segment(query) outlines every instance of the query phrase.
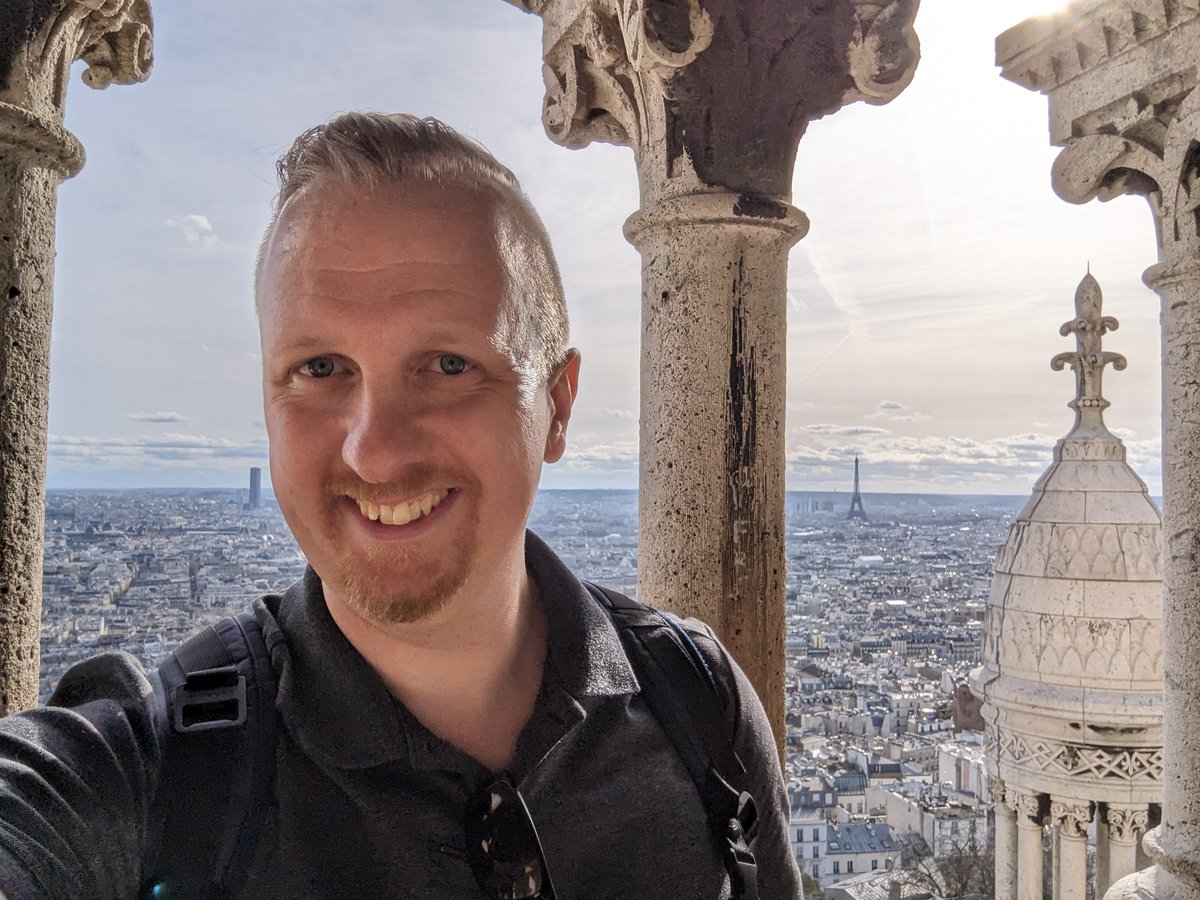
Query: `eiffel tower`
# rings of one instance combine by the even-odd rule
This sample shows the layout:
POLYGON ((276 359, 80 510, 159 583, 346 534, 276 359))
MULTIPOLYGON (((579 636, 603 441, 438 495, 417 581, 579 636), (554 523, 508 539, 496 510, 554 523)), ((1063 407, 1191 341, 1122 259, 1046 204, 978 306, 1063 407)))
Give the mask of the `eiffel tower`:
POLYGON ((865 521, 867 517, 864 510, 860 493, 859 478, 859 460, 856 454, 854 462, 854 488, 847 519, 859 519, 865 521))

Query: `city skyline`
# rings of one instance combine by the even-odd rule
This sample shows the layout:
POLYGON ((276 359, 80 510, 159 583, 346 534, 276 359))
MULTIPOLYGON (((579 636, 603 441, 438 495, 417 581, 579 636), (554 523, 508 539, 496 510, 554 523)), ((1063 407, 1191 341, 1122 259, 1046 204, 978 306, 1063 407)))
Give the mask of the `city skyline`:
MULTIPOLYGON (((335 30, 315 0, 297 0, 285 18, 223 0, 182 0, 156 10, 156 68, 148 83, 95 94, 75 82, 68 98, 67 126, 85 143, 90 162, 60 193, 50 416, 49 487, 236 486, 252 464, 267 468, 250 282, 254 254, 274 190, 273 161, 299 130, 344 108, 400 109, 439 116, 489 147, 518 174, 547 223, 564 271, 575 342, 584 352, 582 387, 565 461, 544 471, 545 488, 636 487, 640 261, 621 235, 621 222, 639 205, 631 151, 601 144, 573 153, 548 141, 541 126, 541 21, 497 0, 462 8, 357 0, 340 8, 335 30)), ((925 0, 916 22, 924 54, 912 86, 887 107, 856 105, 812 124, 798 151, 793 202, 812 219, 812 231, 792 252, 789 278, 787 484, 789 490, 846 490, 854 452, 863 458, 864 493, 906 492, 1027 494, 1071 423, 1072 378, 1050 370, 1049 359, 1073 346, 1056 331, 1071 316, 1074 289, 1089 263, 1105 292, 1105 311, 1122 322, 1105 344, 1129 357, 1129 369, 1106 380, 1111 427, 1127 441, 1131 461, 1154 495, 1159 493, 1158 301, 1139 279, 1156 252, 1143 201, 1126 197, 1107 205, 1069 206, 1051 192, 1045 98, 1003 81, 992 64, 995 34, 1055 5, 1047 0, 1013 0, 967 11, 947 0, 925 0)))

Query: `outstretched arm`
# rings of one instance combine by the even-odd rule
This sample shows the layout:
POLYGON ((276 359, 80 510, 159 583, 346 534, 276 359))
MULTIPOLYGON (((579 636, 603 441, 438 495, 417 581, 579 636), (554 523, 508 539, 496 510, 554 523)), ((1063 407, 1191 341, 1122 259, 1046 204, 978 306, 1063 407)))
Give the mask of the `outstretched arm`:
POLYGON ((76 665, 65 675, 48 706, 0 720, 0 892, 13 900, 41 898, 128 898, 137 894, 147 813, 153 793, 159 753, 149 710, 150 685, 137 661, 125 654, 106 654, 76 665))

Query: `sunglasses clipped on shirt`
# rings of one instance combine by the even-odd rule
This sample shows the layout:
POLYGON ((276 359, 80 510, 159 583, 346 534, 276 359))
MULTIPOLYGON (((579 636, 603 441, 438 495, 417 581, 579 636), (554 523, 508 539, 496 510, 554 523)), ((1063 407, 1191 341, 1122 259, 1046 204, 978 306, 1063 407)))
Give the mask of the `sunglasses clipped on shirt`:
POLYGON ((467 858, 484 897, 501 900, 555 900, 550 874, 534 823, 519 791, 505 776, 477 793, 468 803, 465 820, 467 858))

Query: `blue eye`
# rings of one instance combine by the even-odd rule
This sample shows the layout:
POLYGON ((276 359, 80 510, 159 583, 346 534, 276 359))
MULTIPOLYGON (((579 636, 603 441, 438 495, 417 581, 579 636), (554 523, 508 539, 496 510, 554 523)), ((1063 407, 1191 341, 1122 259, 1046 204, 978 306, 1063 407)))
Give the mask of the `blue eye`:
POLYGON ((333 360, 329 357, 317 357, 304 363, 302 367, 303 371, 310 376, 316 378, 326 378, 333 374, 335 370, 335 365, 333 360))
POLYGON ((438 358, 439 366, 442 372, 447 375, 457 375, 465 371, 468 365, 465 359, 459 356, 452 354, 443 354, 438 358))

